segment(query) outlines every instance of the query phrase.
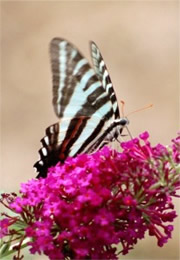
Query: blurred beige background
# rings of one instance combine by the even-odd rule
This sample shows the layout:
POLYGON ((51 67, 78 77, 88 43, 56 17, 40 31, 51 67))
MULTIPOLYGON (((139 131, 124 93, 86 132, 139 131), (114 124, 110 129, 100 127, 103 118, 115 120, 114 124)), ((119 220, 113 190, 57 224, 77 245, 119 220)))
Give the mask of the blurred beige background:
MULTIPOLYGON (((178 1, 155 1, 148 1, 63 1, 50 2, 39 1, 29 2, 23 1, 1 2, 1 15, 2 19, 1 30, 2 41, 1 46, 2 99, 1 110, 2 115, 1 126, 2 133, 1 144, 1 157, 2 161, 1 172, 1 190, 6 191, 17 191, 20 183, 36 176, 32 166, 38 159, 38 150, 40 146, 40 140, 44 135, 44 128, 57 121, 51 103, 51 77, 48 50, 48 45, 51 39, 56 36, 63 37, 74 43, 90 61, 88 40, 92 40, 96 42, 102 53, 110 73, 119 101, 123 99, 126 103, 125 109, 128 113, 150 103, 154 104, 153 108, 140 112, 129 117, 131 133, 135 136, 145 130, 150 132, 153 145, 158 142, 169 144, 171 139, 176 135, 179 125, 178 104, 179 94, 178 85, 179 67, 178 63, 179 53, 178 39, 179 35, 178 20, 178 1)), ((148 237, 144 240, 139 242, 133 251, 127 256, 123 256, 119 259, 154 259, 175 260, 179 259, 178 242, 178 223, 176 219, 176 227, 171 241, 161 249, 157 247, 156 240, 148 237)), ((27 253, 25 259, 47 259, 42 256, 32 257, 27 253)))

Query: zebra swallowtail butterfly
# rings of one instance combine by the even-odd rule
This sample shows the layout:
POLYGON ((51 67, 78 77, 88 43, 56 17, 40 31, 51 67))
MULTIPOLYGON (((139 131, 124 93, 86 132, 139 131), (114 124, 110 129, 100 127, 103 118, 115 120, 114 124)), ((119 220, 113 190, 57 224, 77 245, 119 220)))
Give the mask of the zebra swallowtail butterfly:
POLYGON ((40 160, 33 165, 39 173, 37 177, 46 177, 48 168, 54 165, 59 161, 63 161, 69 156, 75 156, 81 153, 90 153, 102 147, 106 144, 118 138, 121 134, 123 129, 128 122, 127 118, 120 118, 120 114, 116 97, 107 69, 101 54, 98 48, 94 42, 90 43, 93 68, 90 65, 87 60, 74 45, 62 38, 54 38, 50 44, 50 55, 53 78, 53 102, 54 110, 60 121, 46 128, 46 135, 41 141, 43 147, 39 150, 40 160))

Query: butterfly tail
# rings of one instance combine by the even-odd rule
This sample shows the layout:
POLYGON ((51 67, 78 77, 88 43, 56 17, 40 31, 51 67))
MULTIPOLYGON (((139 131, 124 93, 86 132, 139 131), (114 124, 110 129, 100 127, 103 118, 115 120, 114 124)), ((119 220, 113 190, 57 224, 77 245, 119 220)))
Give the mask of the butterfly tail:
POLYGON ((35 163, 34 166, 39 174, 38 174, 37 178, 42 177, 46 177, 48 168, 54 165, 56 165, 57 162, 60 161, 59 156, 59 142, 58 140, 59 136, 59 132, 60 126, 59 128, 59 123, 57 123, 50 126, 46 129, 46 133, 45 137, 41 139, 42 146, 40 150, 39 149, 40 160, 35 163))

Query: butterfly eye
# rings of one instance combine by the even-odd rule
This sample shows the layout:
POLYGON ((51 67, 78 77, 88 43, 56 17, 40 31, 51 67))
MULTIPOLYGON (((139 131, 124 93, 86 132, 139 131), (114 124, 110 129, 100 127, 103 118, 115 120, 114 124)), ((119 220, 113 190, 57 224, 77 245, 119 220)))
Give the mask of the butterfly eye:
POLYGON ((123 126, 127 125, 129 122, 126 118, 122 118, 121 120, 120 118, 120 125, 123 126))

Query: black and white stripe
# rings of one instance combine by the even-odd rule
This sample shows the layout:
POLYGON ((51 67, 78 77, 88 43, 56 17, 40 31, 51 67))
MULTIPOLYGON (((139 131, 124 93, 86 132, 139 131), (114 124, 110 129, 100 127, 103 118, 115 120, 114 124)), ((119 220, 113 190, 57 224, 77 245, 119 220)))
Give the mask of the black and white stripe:
POLYGON ((41 140, 42 146, 39 152, 41 158, 34 166, 39 173, 38 177, 45 177, 47 173, 47 168, 55 164, 59 161, 63 161, 69 156, 73 156, 84 152, 89 153, 94 151, 101 147, 105 144, 118 138, 122 131, 128 120, 120 117, 116 96, 104 61, 98 47, 91 41, 91 52, 94 68, 91 67, 88 62, 75 46, 63 39, 59 38, 55 38, 51 41, 50 48, 51 65, 53 77, 53 102, 54 110, 60 121, 57 123, 47 128, 45 137, 41 140))

